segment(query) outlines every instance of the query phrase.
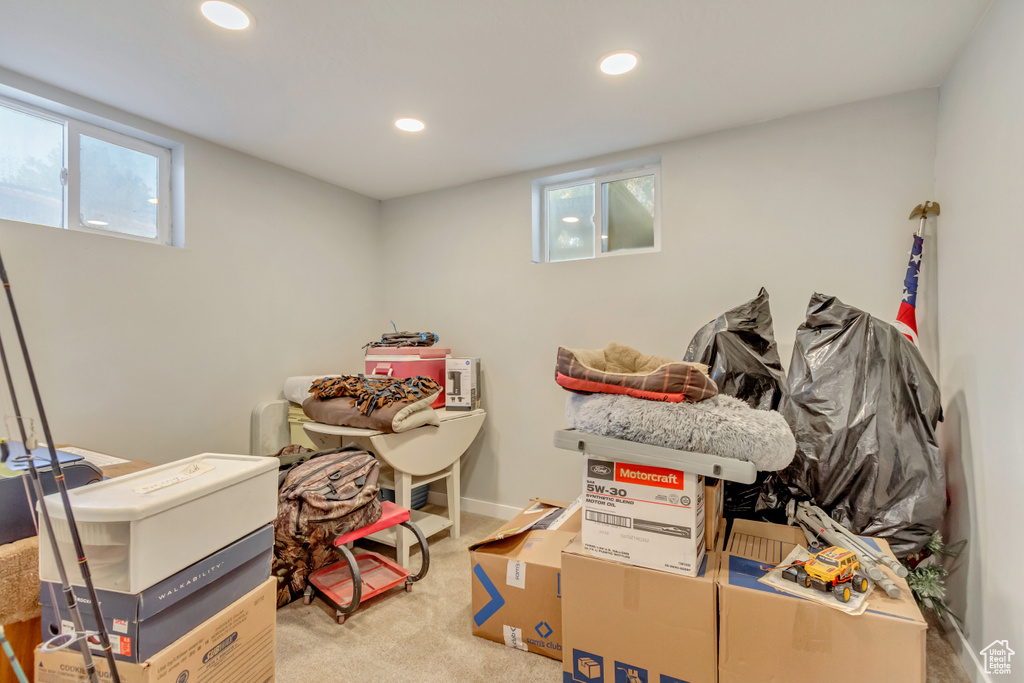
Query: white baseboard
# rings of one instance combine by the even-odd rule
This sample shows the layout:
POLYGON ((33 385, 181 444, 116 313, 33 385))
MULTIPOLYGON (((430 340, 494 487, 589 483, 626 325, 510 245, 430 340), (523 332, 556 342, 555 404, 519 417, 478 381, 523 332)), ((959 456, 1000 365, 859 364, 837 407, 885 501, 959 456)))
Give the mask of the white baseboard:
POLYGON ((955 620, 947 614, 940 622, 947 640, 958 657, 968 678, 974 683, 992 683, 991 678, 986 674, 982 663, 955 620))
MULTIPOLYGON (((462 497, 461 506, 462 511, 471 513, 484 515, 504 520, 510 520, 520 512, 522 508, 462 497)), ((444 506, 448 505, 445 492, 441 491, 429 490, 428 495, 428 503, 444 506)))

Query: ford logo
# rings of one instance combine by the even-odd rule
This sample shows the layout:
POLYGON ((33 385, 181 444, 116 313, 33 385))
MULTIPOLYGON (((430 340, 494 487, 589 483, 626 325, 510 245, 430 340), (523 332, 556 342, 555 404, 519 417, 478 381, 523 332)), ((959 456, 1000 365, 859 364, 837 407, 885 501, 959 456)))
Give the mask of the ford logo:
POLYGON ((590 469, 594 474, 601 475, 605 475, 609 474, 612 470, 608 467, 603 465, 592 465, 590 469))

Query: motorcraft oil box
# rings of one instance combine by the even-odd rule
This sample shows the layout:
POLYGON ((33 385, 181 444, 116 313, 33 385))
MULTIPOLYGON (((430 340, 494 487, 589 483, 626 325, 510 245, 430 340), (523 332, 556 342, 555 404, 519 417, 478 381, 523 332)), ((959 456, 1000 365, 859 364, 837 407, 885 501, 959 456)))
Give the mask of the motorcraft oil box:
MULTIPOLYGON (((117 662, 117 668, 121 683, 270 683, 275 679, 276 611, 277 578, 271 578, 142 663, 117 662)), ((41 645, 35 649, 35 683, 79 683, 86 680, 81 653, 69 649, 47 650, 41 645)), ((93 657, 100 681, 111 681, 107 662, 103 657, 93 657)))
POLYGON ((717 656, 716 551, 708 551, 703 557, 696 576, 692 577, 630 565, 592 555, 578 538, 564 549, 562 556, 563 683, 716 683, 717 656))
POLYGON ((419 376, 425 376, 434 379, 442 387, 442 391, 430 406, 436 409, 445 408, 446 366, 446 359, 451 356, 451 349, 446 347, 371 347, 366 350, 364 362, 366 376, 383 376, 405 378, 419 376))
POLYGON ((697 576, 706 550, 704 536, 704 511, 705 489, 703 476, 664 468, 607 460, 587 455, 585 459, 582 531, 583 546, 590 552, 599 557, 687 576, 697 576))
MULTIPOLYGON (((143 662, 265 582, 270 576, 274 542, 273 526, 267 525, 256 531, 137 594, 98 590, 98 598, 115 659, 127 662, 143 662)), ((74 628, 59 584, 44 582, 40 585, 41 622, 42 638, 44 642, 61 633, 74 633, 74 628)), ((73 589, 79 603, 87 605, 81 612, 86 630, 96 631, 95 618, 87 590, 76 585, 73 589)), ((102 649, 96 636, 89 640, 93 652, 102 656, 102 649)), ((68 648, 79 650, 82 641, 75 641, 68 648)))
POLYGON ((472 631, 474 635, 506 645, 512 648, 544 655, 558 660, 562 659, 562 590, 561 569, 562 549, 578 534, 580 527, 580 501, 568 504, 538 499, 514 518, 482 541, 470 546, 472 594, 472 631))

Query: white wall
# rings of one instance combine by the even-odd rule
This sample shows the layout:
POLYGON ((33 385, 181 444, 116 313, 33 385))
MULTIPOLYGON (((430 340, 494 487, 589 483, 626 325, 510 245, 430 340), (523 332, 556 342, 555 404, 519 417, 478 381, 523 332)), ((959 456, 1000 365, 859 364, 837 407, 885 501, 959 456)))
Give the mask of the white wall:
MULTIPOLYGON (((906 220, 913 206, 932 197, 937 92, 927 89, 593 160, 593 165, 661 153, 663 186, 663 249, 661 253, 552 264, 531 264, 531 179, 591 165, 587 162, 480 182, 448 190, 386 201, 381 214, 384 245, 396 279, 388 291, 387 310, 403 328, 435 330, 456 354, 482 356, 484 378, 483 397, 490 417, 463 464, 464 497, 519 507, 532 495, 568 499, 579 493, 580 456, 552 447, 553 430, 564 427, 564 393, 553 380, 557 346, 597 348, 615 340, 654 354, 681 357, 696 328, 729 308, 754 296, 762 284, 769 289, 783 360, 788 362, 795 330, 814 290, 829 293, 889 320, 896 316, 915 223, 906 220)), ((924 349, 934 359, 934 346, 924 349)))
POLYGON ((1024 2, 1003 0, 993 5, 940 90, 936 171, 937 197, 941 202, 939 283, 942 386, 947 416, 942 443, 950 476, 951 508, 946 530, 948 539, 969 538, 968 552, 948 579, 950 605, 966 620, 965 630, 974 653, 996 639, 1007 639, 1017 653, 1014 680, 1024 680, 1024 600, 1020 569, 1024 564, 1020 525, 1024 517, 1024 503, 1020 491, 1024 478, 1024 393, 1024 317, 1020 314, 1021 272, 1019 263, 1024 246, 1021 218, 1024 213, 1024 47, 1024 2))
MULTIPOLYGON (((249 413, 255 402, 277 397, 285 376, 361 367, 361 345, 381 332, 370 318, 383 299, 370 274, 379 216, 379 202, 283 168, 167 129, 151 126, 154 133, 185 142, 185 248, 174 248, 0 220, 0 245, 22 319, 55 443, 73 443, 122 456, 164 462, 206 451, 248 453, 249 413)), ((6 73, 7 84, 139 127, 133 117, 6 73)), ((17 344, 3 303, 0 330, 10 355, 17 344)), ((26 414, 36 415, 23 377, 19 399, 26 414)), ((12 413, 5 388, 0 402, 5 418, 12 413)), ((16 425, 9 419, 6 432, 15 436, 16 425)))

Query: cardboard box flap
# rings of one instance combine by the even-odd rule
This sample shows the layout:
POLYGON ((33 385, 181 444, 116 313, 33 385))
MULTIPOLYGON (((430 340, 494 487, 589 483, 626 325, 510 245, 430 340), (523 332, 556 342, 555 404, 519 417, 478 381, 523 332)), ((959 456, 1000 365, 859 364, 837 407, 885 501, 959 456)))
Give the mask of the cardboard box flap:
MULTIPOLYGON (((759 582, 760 578, 769 570, 782 561, 796 545, 806 547, 806 539, 800 528, 747 520, 736 519, 721 564, 718 581, 721 586, 733 586, 771 593, 787 599, 806 601, 802 598, 778 590, 759 582)), ((901 596, 892 600, 880 589, 875 587, 868 600, 866 613, 912 621, 924 624, 924 619, 905 580, 883 569, 901 590, 901 596)), ((869 545, 893 557, 886 540, 866 537, 860 537, 869 545)))
MULTIPOLYGON (((580 499, 569 503, 557 502, 538 498, 533 500, 533 504, 497 530, 482 540, 469 546, 469 550, 477 550, 483 546, 496 543, 518 535, 524 534, 539 527, 550 530, 557 525, 557 528, 575 532, 580 529, 565 525, 579 507, 580 499)), ((511 544, 504 544, 505 549, 511 544)))
MULTIPOLYGON (((713 581, 715 579, 718 562, 718 558, 714 552, 706 552, 696 577, 684 577, 689 580, 701 580, 705 579, 713 581)), ((577 535, 562 551, 563 554, 572 554, 603 562, 610 562, 614 564, 623 564, 593 554, 584 547, 581 535, 577 535)), ((622 566, 628 566, 639 572, 669 573, 661 570, 651 569, 626 563, 622 566)))

